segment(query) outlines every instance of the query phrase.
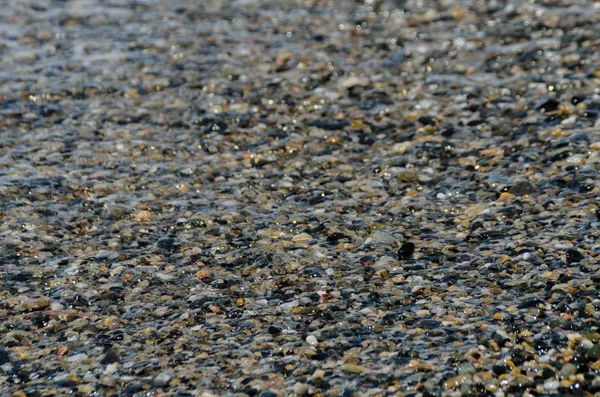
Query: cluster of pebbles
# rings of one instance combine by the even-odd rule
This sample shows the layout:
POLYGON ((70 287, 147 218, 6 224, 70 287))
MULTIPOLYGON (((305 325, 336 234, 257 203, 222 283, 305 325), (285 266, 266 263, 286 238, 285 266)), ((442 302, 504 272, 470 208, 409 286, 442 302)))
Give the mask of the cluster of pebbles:
POLYGON ((452 0, 213 0, 190 2, 91 0, 8 0, 0 8, 0 394, 4 396, 413 396, 591 396, 600 394, 600 259, 598 185, 600 88, 600 3, 587 0, 488 1, 452 0))

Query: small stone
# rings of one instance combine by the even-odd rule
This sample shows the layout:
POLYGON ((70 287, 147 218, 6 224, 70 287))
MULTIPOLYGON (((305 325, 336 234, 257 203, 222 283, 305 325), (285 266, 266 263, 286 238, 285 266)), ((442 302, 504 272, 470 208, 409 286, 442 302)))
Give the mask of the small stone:
POLYGON ((106 352, 104 357, 103 358, 100 362, 100 363, 105 365, 119 362, 120 358, 117 350, 113 349, 114 348, 109 348, 106 352))
POLYGON ((391 245, 396 243, 397 239, 393 234, 380 230, 376 230, 366 239, 365 244, 374 244, 391 245))
POLYGON ((310 387, 308 384, 298 382, 294 384, 293 388, 294 394, 298 396, 302 396, 308 394, 310 387))
POLYGON ((306 337, 306 341, 309 345, 313 346, 316 346, 318 342, 317 338, 313 335, 309 335, 306 337))
POLYGON ((470 383, 472 378, 472 374, 462 374, 453 377, 447 380, 444 385, 446 389, 453 389, 460 386, 465 383, 470 383))
POLYGON ((558 389, 560 385, 558 381, 554 379, 552 380, 546 381, 543 386, 544 386, 544 389, 551 391, 556 390, 558 389))
POLYGON ((585 258, 583 254, 581 254, 578 250, 574 249, 568 249, 566 252, 566 258, 567 264, 577 263, 584 259, 585 258))
POLYGON ((535 108, 543 112, 551 112, 557 110, 560 104, 560 103, 557 99, 551 98, 550 99, 544 100, 541 101, 536 104, 535 108))
POLYGON ((172 238, 165 238, 158 241, 157 246, 162 249, 169 251, 175 251, 177 247, 176 248, 175 240, 172 238))
POLYGON ((196 273, 196 278, 198 278, 200 280, 205 280, 211 278, 211 273, 207 271, 203 270, 201 270, 196 273))
POLYGON ((411 242, 404 242, 400 248, 397 253, 398 259, 402 260, 406 260, 411 258, 413 254, 415 249, 415 245, 411 242))
POLYGON ((590 360, 594 360, 595 361, 600 360, 600 344, 596 344, 590 348, 587 352, 587 356, 590 360))
POLYGON ((56 355, 60 357, 67 355, 70 351, 66 346, 62 346, 57 350, 56 355))
POLYGON ((312 236, 310 234, 306 233, 301 233, 292 237, 292 242, 293 242, 299 245, 308 245, 311 240, 312 240, 312 236))
POLYGON ((542 299, 537 297, 529 297, 524 300, 520 305, 519 303, 518 309, 526 309, 536 307, 538 307, 538 305, 545 305, 546 302, 542 299))
POLYGON ((573 364, 571 363, 567 363, 561 368, 560 372, 560 376, 563 378, 567 378, 572 375, 575 375, 577 371, 577 367, 573 364))
POLYGON ((352 373, 357 374, 367 372, 367 370, 365 367, 354 364, 344 364, 342 367, 343 371, 352 373))
POLYGON ((427 115, 419 117, 418 122, 424 125, 436 125, 440 122, 433 116, 429 115, 427 115))
POLYGON ((134 214, 134 219, 139 222, 141 223, 145 223, 150 221, 151 219, 151 212, 146 210, 142 210, 137 212, 134 214))
POLYGON ((508 192, 515 195, 527 195, 536 193, 538 190, 531 182, 527 181, 522 181, 518 182, 509 189, 508 192))
POLYGON ((498 199, 498 201, 506 201, 511 200, 515 198, 515 195, 507 192, 502 192, 504 193, 501 193, 498 199))
POLYGON ((281 329, 277 327, 273 326, 269 326, 268 328, 268 332, 272 335, 275 336, 281 334, 281 329))
POLYGON ((407 183, 409 183, 414 182, 418 180, 419 175, 417 172, 410 170, 412 171, 402 171, 397 174, 397 178, 401 181, 407 183))
POLYGON ((364 77, 353 76, 348 78, 341 80, 341 86, 345 89, 349 89, 356 86, 365 87, 369 86, 371 82, 368 78, 364 77))
POLYGON ((50 298, 46 297, 40 297, 33 299, 24 299, 21 304, 15 306, 15 310, 19 312, 23 312, 43 310, 50 306, 50 298))
POLYGON ((258 394, 258 397, 278 397, 278 394, 272 391, 268 390, 266 391, 264 391, 258 394))
POLYGON ((67 359, 68 362, 78 362, 88 358, 87 354, 83 353, 78 353, 80 354, 76 354, 69 357, 67 359))
POLYGON ((154 378, 154 384, 158 386, 163 386, 167 384, 170 381, 171 377, 168 373, 164 372, 162 373, 161 373, 154 378))

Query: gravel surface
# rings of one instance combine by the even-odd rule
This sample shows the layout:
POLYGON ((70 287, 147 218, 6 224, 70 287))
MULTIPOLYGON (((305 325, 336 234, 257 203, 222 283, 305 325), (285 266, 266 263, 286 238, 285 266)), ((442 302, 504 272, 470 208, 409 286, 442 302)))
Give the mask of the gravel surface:
POLYGON ((577 0, 516 1, 311 0, 101 1, 0 0, 0 396, 68 396, 533 396, 600 396, 600 267, 598 173, 600 142, 600 2, 577 0))

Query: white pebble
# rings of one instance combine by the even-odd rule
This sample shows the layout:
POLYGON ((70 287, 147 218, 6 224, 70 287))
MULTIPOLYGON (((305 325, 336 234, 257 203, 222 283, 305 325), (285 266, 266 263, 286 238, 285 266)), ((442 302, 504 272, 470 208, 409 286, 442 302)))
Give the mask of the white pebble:
POLYGON ((550 362, 551 358, 547 353, 546 355, 539 356, 538 363, 546 363, 550 362))
POLYGON ((523 256, 523 260, 529 260, 531 258, 531 254, 529 253, 524 253, 523 256))
POLYGON ((549 380, 544 383, 544 389, 549 390, 556 390, 559 388, 560 384, 559 384, 558 380, 549 380))
POLYGON ((84 353, 80 353, 71 356, 66 359, 66 361, 71 362, 77 362, 88 358, 88 356, 84 353))
POLYGON ((162 372, 164 373, 161 373, 155 377, 154 382, 155 385, 162 386, 166 384, 170 381, 171 377, 167 372, 162 372))
POLYGON ((306 341, 309 345, 314 346, 318 343, 318 342, 317 338, 313 335, 310 335, 306 337, 306 341))
POLYGON ((280 308, 284 310, 289 310, 293 309, 299 305, 299 301, 297 300, 292 300, 294 301, 287 302, 280 305, 280 308))

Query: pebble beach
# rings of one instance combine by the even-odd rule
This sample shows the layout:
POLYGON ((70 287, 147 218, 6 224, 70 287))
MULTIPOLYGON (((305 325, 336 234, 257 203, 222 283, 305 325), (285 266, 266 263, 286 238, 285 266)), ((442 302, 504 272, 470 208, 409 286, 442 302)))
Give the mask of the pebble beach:
POLYGON ((265 397, 600 396, 600 211, 598 171, 600 160, 600 2, 583 0, 358 0, 210 0, 198 2, 145 0, 0 0, 0 395, 15 397, 83 396, 174 397, 265 397))

